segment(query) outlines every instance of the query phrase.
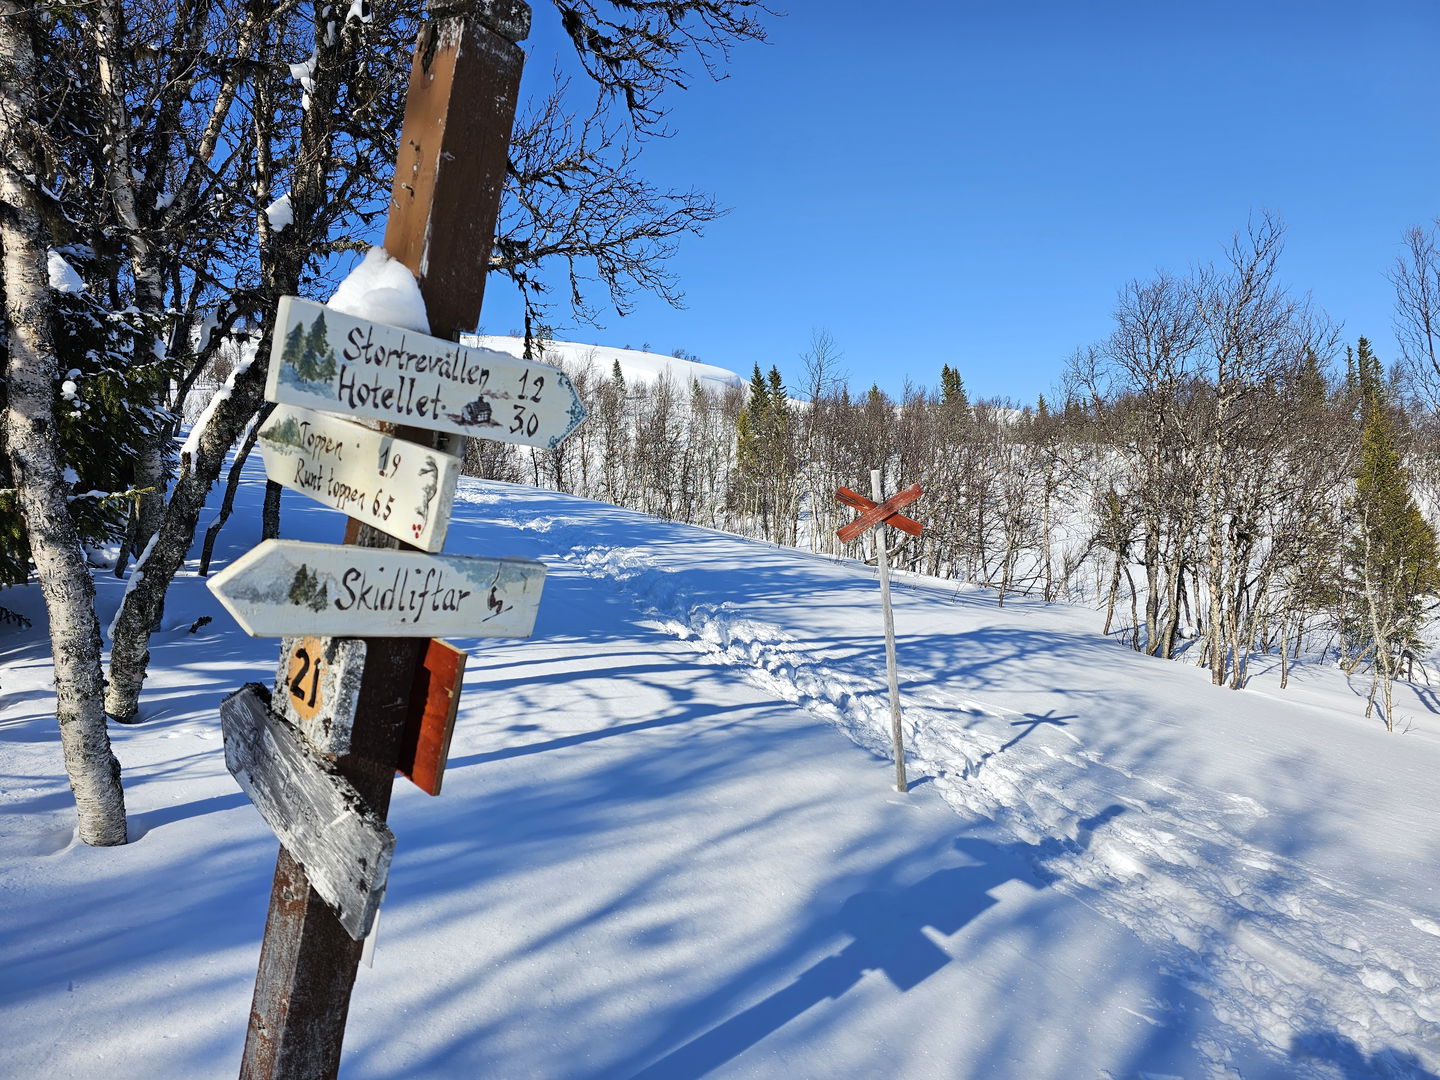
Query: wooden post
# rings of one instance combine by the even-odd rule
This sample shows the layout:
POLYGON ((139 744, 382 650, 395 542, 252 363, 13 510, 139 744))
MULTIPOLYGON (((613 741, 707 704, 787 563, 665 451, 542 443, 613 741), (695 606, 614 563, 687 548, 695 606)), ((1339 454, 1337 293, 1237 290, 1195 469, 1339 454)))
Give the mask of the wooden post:
MULTIPOLYGON (((431 8, 444 14, 423 25, 415 52, 385 241, 387 250, 415 272, 427 306, 433 335, 452 338, 473 329, 478 319, 524 58, 517 44, 528 33, 529 9, 521 0, 454 0, 431 8)), ((282 847, 278 858, 241 1072, 242 1080, 320 1080, 337 1076, 346 1017, 364 942, 353 939, 309 884, 301 865, 282 847)), ((338 760, 337 767, 381 821, 386 817, 410 707, 409 698, 428 642, 420 639, 366 639, 366 659, 348 754, 338 760)), ((351 518, 345 542, 375 547, 409 547, 351 518)), ((432 434, 401 428, 400 436, 433 447, 432 434)))
MULTIPOLYGON (((899 699, 895 636, 890 592, 886 538, 883 528, 874 531, 881 590, 885 641, 887 676, 892 724, 892 741, 896 772, 896 790, 904 794, 908 789, 904 757, 904 747, 899 699)), ((872 491, 871 496, 876 503, 881 503, 884 498, 881 483, 881 471, 873 468, 870 473, 872 491)))

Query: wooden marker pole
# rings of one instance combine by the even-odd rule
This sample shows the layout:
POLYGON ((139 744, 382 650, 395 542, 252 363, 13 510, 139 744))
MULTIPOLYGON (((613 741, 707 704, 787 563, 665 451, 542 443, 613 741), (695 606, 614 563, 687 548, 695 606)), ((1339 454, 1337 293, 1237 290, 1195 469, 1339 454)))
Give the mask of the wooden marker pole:
MULTIPOLYGON (((904 747, 899 699, 895 634, 890 591, 886 535, 882 529, 876 529, 875 536, 878 568, 881 591, 885 640, 887 675, 892 723, 892 741, 896 772, 896 790, 904 794, 908 789, 904 757, 904 747)), ((870 473, 871 483, 871 497, 877 504, 883 501, 880 470, 872 469, 870 473)))
POLYGON ((883 499, 880 470, 874 468, 871 472, 872 499, 848 488, 838 488, 835 495, 842 503, 862 511, 858 518, 837 530, 836 537, 846 544, 859 538, 874 528, 881 593, 886 646, 887 674, 892 717, 892 739, 896 768, 896 787, 899 792, 907 792, 902 729, 899 704, 895 638, 889 586, 888 560, 885 527, 893 527, 917 537, 924 527, 917 521, 899 513, 900 509, 916 501, 924 493, 918 484, 899 492, 887 499, 883 499))
MULTIPOLYGON (((516 43, 528 35, 530 11, 522 0, 430 0, 430 10, 444 14, 423 25, 415 52, 385 240, 386 249, 417 275, 435 336, 454 338, 478 322, 524 56, 516 43)), ((242 1080, 319 1080, 337 1076, 345 1023, 363 942, 353 939, 309 883, 301 865, 282 847, 278 858, 241 1072, 242 1080)), ((426 639, 368 639, 349 753, 337 761, 339 769, 381 821, 386 816, 419 665, 427 647, 426 639)), ((345 542, 374 547, 408 546, 351 518, 345 542)), ((433 447, 433 434, 402 428, 396 435, 433 447)))

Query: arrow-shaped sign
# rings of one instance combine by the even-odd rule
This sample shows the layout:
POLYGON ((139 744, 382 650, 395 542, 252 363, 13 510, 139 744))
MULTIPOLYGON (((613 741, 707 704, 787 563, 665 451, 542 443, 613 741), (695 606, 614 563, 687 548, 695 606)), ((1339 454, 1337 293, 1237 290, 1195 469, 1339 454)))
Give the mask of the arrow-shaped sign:
POLYGON ((546 572, 545 564, 529 559, 444 555, 267 539, 208 580, 209 588, 250 636, 433 637, 437 636, 525 638, 531 635, 546 572))
POLYGON ((283 297, 279 303, 266 391, 268 400, 424 428, 548 448, 557 447, 587 414, 569 378, 556 367, 364 320, 294 297, 283 297))
POLYGON ((456 457, 330 415, 282 404, 264 422, 258 436, 268 478, 428 552, 442 550, 461 464, 456 457))
POLYGON ((899 509, 918 499, 923 492, 920 485, 916 484, 892 496, 879 504, 848 489, 837 489, 837 496, 843 501, 853 505, 863 504, 867 507, 856 520, 836 531, 841 542, 849 542, 880 523, 893 524, 914 535, 919 533, 921 526, 916 522, 897 513, 899 509), (896 522, 897 518, 914 526, 913 530, 896 522))

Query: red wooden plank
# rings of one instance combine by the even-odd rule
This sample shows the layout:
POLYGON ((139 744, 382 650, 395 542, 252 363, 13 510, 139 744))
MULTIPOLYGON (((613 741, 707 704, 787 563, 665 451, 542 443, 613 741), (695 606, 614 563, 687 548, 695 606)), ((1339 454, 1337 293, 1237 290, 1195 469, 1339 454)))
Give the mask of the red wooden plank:
POLYGON ((923 530, 923 524, 913 519, 897 513, 886 519, 883 524, 897 528, 910 535, 919 535, 923 530))
POLYGON ((397 769, 432 797, 440 793, 459 702, 467 654, 442 640, 433 639, 428 642, 425 656, 417 673, 410 701, 411 711, 397 769))
MULTIPOLYGON (((917 500, 923 494, 921 487, 917 484, 894 495, 864 512, 853 522, 837 531, 838 538, 843 542, 849 542, 881 522, 894 523, 892 518, 904 516, 896 514, 899 508, 917 500)), ((912 530, 899 525, 908 533, 912 530)), ((907 517, 905 521, 915 524, 907 517)))
POLYGON ((874 501, 848 488, 840 487, 836 489, 836 497, 843 503, 860 510, 867 510, 877 505, 874 501))

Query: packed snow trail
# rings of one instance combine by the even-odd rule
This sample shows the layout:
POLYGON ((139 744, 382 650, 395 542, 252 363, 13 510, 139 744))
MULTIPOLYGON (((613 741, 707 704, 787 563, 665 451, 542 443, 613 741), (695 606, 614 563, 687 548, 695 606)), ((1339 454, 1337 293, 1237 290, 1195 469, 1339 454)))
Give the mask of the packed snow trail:
MULTIPOLYGON (((1428 1076, 1440 1067, 1440 930, 1433 918, 1379 893, 1358 862, 1350 876, 1318 874, 1298 821, 1273 822, 1261 793, 1219 790, 1152 767, 1141 747, 1096 746, 1085 731, 1107 722, 1014 707, 1003 693, 974 693, 964 675, 937 677, 935 658, 906 670, 905 595, 897 601, 905 733, 912 778, 929 777, 958 813, 990 820, 1040 853, 1036 867, 1056 887, 1137 934, 1162 956, 1168 975, 1207 1001, 1220 1022, 1291 1059, 1295 1076, 1331 1077, 1335 1046, 1360 1047, 1365 1067, 1378 1076, 1428 1076), (1083 845, 1075 843, 1078 824, 1118 804, 1126 808, 1083 845)), ((546 538, 557 556, 640 601, 663 629, 777 697, 828 721, 876 756, 888 757, 890 721, 883 662, 875 642, 843 641, 811 617, 816 610, 867 599, 855 586, 859 566, 775 550, 799 605, 780 595, 723 595, 706 584, 732 585, 745 576, 714 574, 716 560, 730 559, 761 574, 756 545, 692 529, 685 544, 597 544, 594 518, 518 515, 512 523, 546 538)), ((1004 651, 1005 624, 1023 620, 1039 606, 1013 601, 1009 610, 977 609, 984 596, 957 594, 952 585, 912 579, 915 616, 933 619, 937 601, 950 600, 949 627, 928 626, 925 641, 952 634, 992 636, 996 651, 1004 651)), ((1200 683, 1192 669, 1171 667, 1201 709, 1174 722, 1214 724, 1213 712, 1235 703, 1241 721, 1263 722, 1254 701, 1200 683)), ((1104 644, 1117 698, 1123 700, 1139 680, 1169 673, 1117 646, 1104 644)), ((1093 672, 1038 658, 1025 665, 1029 678, 1061 687, 1097 682, 1093 672)), ((1144 737, 1131 701, 1115 711, 1116 731, 1144 737)), ((1416 809, 1434 814, 1434 781, 1431 776, 1416 809)), ((1222 1067, 1226 1051, 1216 1044, 1206 1055, 1222 1067)), ((1217 733, 1181 731, 1205 742, 1217 733)), ((1348 838, 1362 852, 1366 837, 1348 838)), ((1155 699, 1169 710, 1175 696, 1155 699)))

